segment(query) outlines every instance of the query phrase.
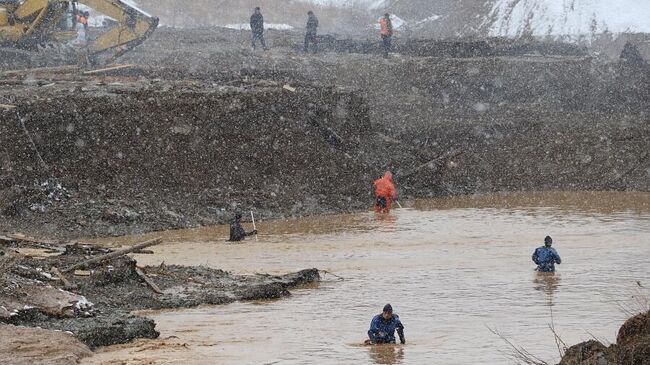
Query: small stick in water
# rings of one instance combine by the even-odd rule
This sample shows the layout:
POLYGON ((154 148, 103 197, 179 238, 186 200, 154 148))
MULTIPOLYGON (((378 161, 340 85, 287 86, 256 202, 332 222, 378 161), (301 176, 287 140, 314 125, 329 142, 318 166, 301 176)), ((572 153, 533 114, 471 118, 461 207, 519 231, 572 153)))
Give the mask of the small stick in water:
MULTIPOLYGON (((251 214, 252 222, 254 230, 256 231, 256 226, 254 217, 252 209, 250 212, 251 214)), ((258 240, 258 236, 256 232, 255 237, 257 242, 258 240)))
POLYGON ((342 277, 332 273, 326 270, 320 270, 324 273, 329 274, 341 280, 345 280, 346 279, 342 277))

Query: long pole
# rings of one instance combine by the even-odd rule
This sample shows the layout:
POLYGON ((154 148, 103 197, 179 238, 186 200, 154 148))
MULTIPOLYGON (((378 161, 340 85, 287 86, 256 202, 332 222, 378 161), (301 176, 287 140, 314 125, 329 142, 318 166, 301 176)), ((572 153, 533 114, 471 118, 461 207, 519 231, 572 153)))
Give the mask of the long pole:
MULTIPOLYGON (((251 214, 252 222, 254 230, 256 230, 256 226, 254 217, 252 209, 250 212, 251 214)), ((258 241, 258 237, 256 232, 255 237, 257 242, 258 241)))
POLYGON ((70 266, 60 271, 63 273, 67 273, 75 270, 79 268, 86 267, 89 265, 101 262, 122 256, 135 251, 141 250, 148 247, 160 244, 162 242, 162 238, 156 238, 135 245, 125 249, 114 251, 104 255, 98 256, 92 258, 76 264, 70 266))
POLYGON ((396 200, 395 202, 396 202, 399 208, 402 208, 401 203, 400 205, 399 201, 396 200))

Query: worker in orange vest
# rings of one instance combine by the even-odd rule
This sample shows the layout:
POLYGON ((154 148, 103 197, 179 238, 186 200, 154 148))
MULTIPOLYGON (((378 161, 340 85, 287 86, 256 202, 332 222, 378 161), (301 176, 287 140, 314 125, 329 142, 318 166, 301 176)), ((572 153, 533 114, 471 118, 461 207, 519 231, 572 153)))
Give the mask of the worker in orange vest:
POLYGON ((76 26, 77 31, 77 35, 76 44, 83 46, 85 46, 87 42, 88 36, 88 17, 89 13, 81 11, 77 11, 76 16, 76 22, 78 23, 76 26))
POLYGON ((383 177, 374 181, 375 197, 375 212, 380 213, 389 213, 391 208, 391 204, 393 200, 397 201, 397 192, 392 178, 392 174, 390 171, 386 171, 383 176, 383 177))
POLYGON ((380 26, 380 33, 382 38, 383 46, 383 50, 384 58, 388 58, 388 54, 391 50, 391 42, 393 34, 393 28, 389 13, 385 13, 385 15, 379 20, 380 26))

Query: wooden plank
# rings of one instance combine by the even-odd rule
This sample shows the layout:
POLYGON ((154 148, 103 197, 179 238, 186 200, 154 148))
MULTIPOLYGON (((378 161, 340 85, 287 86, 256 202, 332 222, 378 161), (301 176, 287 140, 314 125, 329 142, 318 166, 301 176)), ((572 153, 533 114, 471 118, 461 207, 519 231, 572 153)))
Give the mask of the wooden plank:
POLYGON ((74 284, 73 284, 68 280, 65 277, 56 267, 52 267, 50 271, 63 282, 64 286, 64 289, 75 289, 78 287, 74 284))
POLYGON ((136 67, 136 65, 131 64, 127 64, 125 65, 119 65, 106 68, 92 70, 83 72, 83 75, 92 75, 99 74, 111 71, 119 70, 136 67))
POLYGON ((116 251, 89 259, 65 268, 62 272, 65 273, 72 271, 76 269, 87 267, 88 265, 95 264, 105 261, 120 257, 133 252, 162 243, 162 238, 154 238, 156 239, 149 240, 130 247, 128 248, 116 251))
POLYGON ((153 280, 146 275, 139 267, 136 267, 136 272, 138 276, 143 279, 148 286, 156 293, 159 294, 163 294, 162 290, 157 286, 153 280))
POLYGON ((74 71, 79 70, 79 66, 75 65, 69 65, 65 66, 49 67, 31 68, 27 69, 11 70, 3 72, 2 74, 7 76, 14 75, 21 75, 35 73, 58 73, 74 71))
POLYGON ((6 235, 16 241, 23 241, 33 243, 54 245, 58 245, 60 241, 44 239, 37 238, 20 233, 14 233, 6 235))

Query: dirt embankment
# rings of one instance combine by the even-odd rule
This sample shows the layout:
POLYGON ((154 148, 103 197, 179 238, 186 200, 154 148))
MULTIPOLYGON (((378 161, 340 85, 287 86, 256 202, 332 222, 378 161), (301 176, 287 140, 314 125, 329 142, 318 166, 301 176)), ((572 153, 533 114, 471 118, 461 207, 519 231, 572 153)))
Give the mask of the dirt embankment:
MULTIPOLYGON (((309 56, 293 51, 301 36, 296 33, 269 33, 270 52, 251 52, 247 33, 219 29, 179 30, 162 28, 147 42, 122 59, 142 66, 124 77, 59 79, 33 74, 14 78, 17 85, 0 91, 1 100, 18 107, 1 113, 0 136, 0 230, 21 230, 59 236, 113 235, 227 222, 235 210, 256 210, 263 219, 360 210, 371 205, 370 182, 388 168, 394 171, 402 197, 421 197, 519 190, 650 190, 649 122, 650 68, 620 63, 604 63, 573 54, 551 56, 447 57, 419 57, 397 54, 386 60, 370 54, 328 52, 309 56), (31 137, 47 168, 43 167, 28 137, 31 137), (21 118, 29 134, 20 126, 21 118)), ((447 47, 433 41, 431 47, 447 47)))
POLYGON ((607 346, 595 340, 587 341, 573 346, 567 349, 559 365, 599 365, 603 364, 612 365, 643 365, 650 364, 650 311, 634 316, 626 321, 619 330, 616 343, 609 346, 607 346))

